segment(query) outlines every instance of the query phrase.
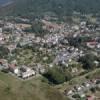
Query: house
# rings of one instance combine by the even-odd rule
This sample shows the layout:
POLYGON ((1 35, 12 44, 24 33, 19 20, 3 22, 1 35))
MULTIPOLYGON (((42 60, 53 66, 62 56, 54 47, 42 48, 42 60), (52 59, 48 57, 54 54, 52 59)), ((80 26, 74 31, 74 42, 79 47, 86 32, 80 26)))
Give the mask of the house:
POLYGON ((67 93, 67 95, 72 95, 73 93, 72 89, 71 91, 70 89, 67 93))
POLYGON ((12 45, 8 45, 7 47, 10 51, 10 52, 14 50, 15 48, 16 50, 16 44, 10 44, 12 45))
POLYGON ((86 23, 86 21, 83 21, 79 24, 82 26, 86 26, 87 21, 86 23))
POLYGON ((0 41, 1 43, 4 39, 4 35, 0 34, 0 41))
POLYGON ((87 100, 94 100, 94 96, 87 96, 87 100))
POLYGON ((85 85, 87 88, 91 86, 89 85, 91 84, 87 83, 85 85))
POLYGON ((83 98, 86 96, 84 93, 80 93, 80 97, 83 98))
POLYGON ((78 69, 76 68, 72 68, 72 73, 77 73, 78 71, 78 69))
POLYGON ((95 47, 97 44, 98 43, 94 41, 92 42, 93 41, 89 42, 86 43, 87 47, 91 48, 95 48, 95 47))
POLYGON ((15 66, 17 65, 14 64, 9 64, 9 70, 13 73, 17 75, 19 74, 19 68, 15 66))
POLYGON ((94 61, 94 63, 96 66, 96 68, 99 64, 99 61, 94 61))
POLYGON ((82 89, 82 87, 80 86, 76 86, 73 88, 77 91, 81 91, 82 89))
POLYGON ((3 27, 6 29, 13 29, 14 28, 14 24, 7 22, 5 26, 3 27))
POLYGON ((44 68, 40 68, 39 71, 42 75, 43 74, 46 72, 46 69, 44 68))
POLYGON ((20 76, 24 79, 28 78, 36 74, 34 70, 25 66, 22 66, 20 69, 20 76))
POLYGON ((34 70, 30 70, 30 71, 23 72, 21 73, 21 77, 24 79, 28 78, 34 75, 35 75, 35 71, 34 70))
POLYGON ((51 69, 54 65, 53 64, 49 64, 49 66, 51 69))
POLYGON ((85 82, 82 84, 86 89, 87 87, 87 89, 91 87, 92 82, 88 81, 90 82, 85 82))
POLYGON ((79 26, 78 25, 74 25, 73 27, 72 25, 72 30, 78 31, 79 30, 79 26))
POLYGON ((97 48, 100 49, 100 42, 98 45, 97 43, 97 48))

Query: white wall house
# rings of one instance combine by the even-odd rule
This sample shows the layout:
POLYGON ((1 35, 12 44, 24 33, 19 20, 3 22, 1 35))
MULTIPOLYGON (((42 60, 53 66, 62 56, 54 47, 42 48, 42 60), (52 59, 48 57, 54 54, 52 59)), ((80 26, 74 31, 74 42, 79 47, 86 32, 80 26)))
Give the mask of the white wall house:
POLYGON ((17 68, 14 69, 14 74, 18 75, 19 73, 19 69, 17 68))
POLYGON ((34 70, 30 70, 30 71, 23 72, 21 73, 21 77, 24 79, 32 76, 35 75, 35 71, 34 70))

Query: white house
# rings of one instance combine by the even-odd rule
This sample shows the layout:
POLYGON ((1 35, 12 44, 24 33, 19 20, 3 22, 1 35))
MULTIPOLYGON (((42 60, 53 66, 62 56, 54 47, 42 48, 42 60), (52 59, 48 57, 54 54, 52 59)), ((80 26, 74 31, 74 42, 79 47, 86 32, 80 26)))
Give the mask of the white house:
POLYGON ((31 76, 35 75, 35 71, 34 70, 30 70, 30 71, 23 72, 22 71, 21 76, 23 79, 31 77, 31 76))
POLYGON ((100 47, 100 42, 97 46, 98 50, 100 47))
POLYGON ((73 91, 71 90, 69 91, 68 91, 67 95, 72 95, 73 93, 73 91))
POLYGON ((28 67, 24 66, 23 65, 20 69, 20 74, 22 75, 20 75, 23 79, 28 78, 36 74, 34 70, 28 67))

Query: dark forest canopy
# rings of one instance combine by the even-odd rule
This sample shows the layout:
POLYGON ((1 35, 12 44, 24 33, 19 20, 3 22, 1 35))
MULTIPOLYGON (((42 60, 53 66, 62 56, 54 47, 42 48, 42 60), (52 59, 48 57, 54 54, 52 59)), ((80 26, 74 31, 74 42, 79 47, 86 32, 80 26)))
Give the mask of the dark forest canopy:
POLYGON ((42 15, 46 12, 51 12, 59 16, 71 15, 74 11, 82 13, 82 14, 93 13, 93 14, 100 13, 100 0, 13 0, 15 1, 12 11, 10 11, 11 14, 16 15, 38 15, 38 16, 42 15))

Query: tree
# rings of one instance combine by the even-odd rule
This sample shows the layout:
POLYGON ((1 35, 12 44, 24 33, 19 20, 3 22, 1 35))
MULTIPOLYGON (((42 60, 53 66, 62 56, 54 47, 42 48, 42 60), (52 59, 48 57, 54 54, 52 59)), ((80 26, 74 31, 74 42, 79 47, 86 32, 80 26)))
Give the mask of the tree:
POLYGON ((34 18, 32 17, 37 16, 42 17, 45 13, 46 12, 52 12, 58 16, 58 17, 63 18, 63 16, 69 15, 69 16, 73 14, 74 11, 79 12, 84 15, 85 14, 93 13, 94 15, 98 13, 100 14, 100 0, 13 0, 15 1, 14 6, 10 7, 6 7, 4 10, 4 6, 1 10, 0 8, 1 13, 0 14, 3 15, 11 15, 9 14, 19 16, 24 16, 34 18))
POLYGON ((54 84, 58 84, 62 83, 66 81, 65 77, 62 71, 60 70, 58 69, 60 68, 55 68, 57 67, 48 69, 48 72, 43 75, 50 81, 50 82, 54 84))
POLYGON ((33 32, 34 32, 36 36, 43 36, 48 33, 48 31, 43 29, 43 23, 39 21, 35 20, 37 21, 35 21, 32 23, 32 27, 31 27, 33 32))
POLYGON ((7 56, 9 53, 10 52, 9 49, 3 46, 0 46, 0 58, 4 58, 7 57, 7 56))
POLYGON ((96 92, 96 88, 95 87, 90 89, 92 93, 95 93, 96 92))
POLYGON ((96 60, 96 56, 95 56, 92 54, 86 54, 86 55, 80 58, 79 61, 82 62, 83 66, 83 68, 88 70, 93 69, 94 69, 95 66, 94 61, 96 60))

